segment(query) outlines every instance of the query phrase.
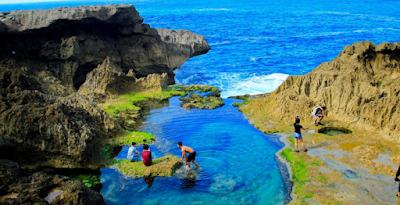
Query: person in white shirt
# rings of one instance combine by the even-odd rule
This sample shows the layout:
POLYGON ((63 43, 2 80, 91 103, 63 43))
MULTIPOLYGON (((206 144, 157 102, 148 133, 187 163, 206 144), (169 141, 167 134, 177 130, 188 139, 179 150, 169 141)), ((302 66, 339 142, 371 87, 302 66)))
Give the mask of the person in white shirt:
POLYGON ((132 142, 132 146, 128 149, 127 159, 133 162, 136 161, 138 161, 138 156, 141 154, 137 151, 136 147, 136 143, 134 142, 132 142))

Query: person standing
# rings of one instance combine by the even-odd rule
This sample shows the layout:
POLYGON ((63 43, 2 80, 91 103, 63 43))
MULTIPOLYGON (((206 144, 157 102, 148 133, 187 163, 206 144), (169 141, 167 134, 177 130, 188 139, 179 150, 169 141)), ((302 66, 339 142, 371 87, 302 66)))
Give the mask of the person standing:
POLYGON ((321 121, 324 117, 323 111, 327 109, 326 108, 325 106, 319 106, 315 108, 312 112, 312 114, 314 121, 315 126, 322 125, 321 121), (319 122, 317 123, 318 118, 320 118, 319 122))
POLYGON ((295 152, 299 152, 298 147, 298 141, 299 139, 301 143, 303 148, 304 152, 307 152, 307 149, 306 149, 302 139, 301 130, 301 129, 306 130, 309 128, 303 128, 303 126, 299 124, 300 122, 300 118, 296 117, 294 125, 295 131, 293 135, 293 136, 295 140, 295 152))
MULTIPOLYGON (((400 174, 400 165, 398 169, 398 170, 395 176, 395 181, 398 182, 400 181, 400 179, 398 178, 400 174)), ((399 185, 397 197, 400 197, 400 183, 399 185)))
POLYGON ((195 161, 196 154, 195 150, 187 146, 183 146, 182 143, 183 142, 178 142, 177 145, 180 149, 181 147, 182 155, 182 156, 180 160, 184 160, 182 159, 185 158, 185 163, 191 170, 190 162, 193 162, 200 170, 201 168, 195 161), (186 152, 190 154, 189 155, 187 158, 186 153, 186 152))
POLYGON ((142 156, 142 160, 144 165, 149 166, 152 164, 152 158, 151 153, 149 149, 149 146, 146 144, 144 144, 143 147, 142 156))
POLYGON ((137 159, 140 154, 137 150, 136 147, 136 143, 134 142, 132 142, 132 146, 128 149, 127 159, 131 161, 132 162, 138 161, 138 159, 137 159))

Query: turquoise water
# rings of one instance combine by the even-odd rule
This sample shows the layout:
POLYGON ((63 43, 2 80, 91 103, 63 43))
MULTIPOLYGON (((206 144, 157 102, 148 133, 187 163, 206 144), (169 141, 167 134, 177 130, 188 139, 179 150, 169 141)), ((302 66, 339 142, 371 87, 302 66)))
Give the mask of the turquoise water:
MULTIPOLYGON (((189 59, 180 69, 175 71, 177 84, 203 84, 216 86, 221 89, 223 97, 235 95, 263 93, 273 91, 290 75, 298 75, 308 73, 321 63, 334 59, 345 46, 364 40, 372 41, 377 44, 384 42, 400 42, 400 23, 399 0, 365 0, 355 1, 333 0, 329 1, 307 0, 263 0, 209 0, 197 1, 175 0, 110 0, 108 1, 69 1, 49 3, 19 4, 0 4, 0 11, 8 11, 18 9, 32 9, 97 4, 124 3, 134 4, 145 22, 155 28, 186 29, 205 36, 212 48, 208 54, 189 59)), ((258 131, 245 120, 244 116, 230 104, 236 100, 225 99, 226 106, 213 110, 194 110, 186 111, 179 107, 177 98, 171 98, 169 106, 153 111, 140 130, 157 135, 157 142, 151 145, 151 149, 157 157, 169 154, 180 155, 179 149, 175 146, 178 140, 198 151, 197 161, 204 169, 187 173, 178 170, 179 174, 172 177, 156 178, 150 189, 143 179, 133 179, 122 175, 114 169, 102 169, 102 180, 104 187, 101 192, 108 204, 174 204, 178 203, 193 204, 282 204, 286 195, 282 179, 277 169, 274 153, 282 146, 275 135, 266 135, 258 131)), ((121 159, 125 157, 127 150, 126 146, 117 158, 121 159)))
MULTIPOLYGON (((282 146, 276 135, 267 135, 259 131, 246 120, 243 115, 231 104, 239 100, 225 99, 226 106, 212 110, 185 110, 179 106, 180 102, 176 97, 171 99, 168 106, 157 110, 153 110, 140 130, 157 135, 156 143, 150 145, 150 149, 158 157, 169 154, 180 156, 180 149, 175 145, 179 141, 195 149, 197 153, 196 161, 202 167, 201 171, 196 169, 187 173, 179 171, 178 175, 171 177, 156 177, 152 186, 148 188, 143 178, 135 179, 124 176, 113 168, 102 169, 101 180, 104 186, 101 192, 108 204, 175 204, 179 203, 192 204, 283 204, 285 196, 283 181, 274 159, 276 153, 282 146)), ((116 159, 122 159, 126 157, 128 146, 124 148, 116 159)))

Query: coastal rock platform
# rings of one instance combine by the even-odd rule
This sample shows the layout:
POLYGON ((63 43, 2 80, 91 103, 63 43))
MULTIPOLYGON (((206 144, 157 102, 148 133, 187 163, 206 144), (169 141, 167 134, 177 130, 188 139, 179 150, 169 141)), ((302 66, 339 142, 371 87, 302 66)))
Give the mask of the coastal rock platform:
POLYGON ((400 148, 398 134, 399 110, 400 43, 383 43, 377 46, 370 42, 360 42, 344 48, 337 58, 321 65, 308 74, 299 76, 291 76, 280 86, 266 97, 256 98, 246 98, 246 102, 238 107, 256 127, 266 133, 285 133, 281 139, 287 146, 277 154, 290 163, 290 171, 294 186, 290 204, 395 204, 400 202, 396 196, 398 184, 393 180, 398 168, 400 148), (296 116, 300 117, 302 126, 309 129, 302 133, 304 143, 308 151, 304 153, 300 143, 299 148, 300 152, 294 152, 293 125, 296 116), (318 105, 326 106, 325 116, 322 121, 324 125, 315 126, 311 114, 312 109, 318 105), (336 135, 327 135, 316 131, 327 127, 338 127, 345 128, 346 132, 336 135))
POLYGON ((142 161, 136 162, 132 162, 128 160, 123 160, 114 165, 115 166, 117 167, 119 171, 126 175, 131 176, 136 178, 141 177, 146 177, 153 176, 151 177, 160 176, 172 176, 174 173, 175 169, 182 165, 182 161, 178 157, 170 155, 165 156, 160 158, 154 159, 152 165, 148 166, 145 166, 142 161))

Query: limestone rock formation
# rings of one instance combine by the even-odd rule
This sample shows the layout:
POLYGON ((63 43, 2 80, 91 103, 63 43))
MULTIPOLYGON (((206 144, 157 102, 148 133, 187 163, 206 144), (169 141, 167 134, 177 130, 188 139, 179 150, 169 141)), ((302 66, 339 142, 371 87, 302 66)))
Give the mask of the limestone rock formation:
POLYGON ((167 86, 168 77, 166 73, 160 75, 158 74, 149 74, 148 76, 138 79, 134 76, 132 70, 131 70, 126 74, 117 66, 111 62, 109 58, 106 58, 98 67, 91 72, 87 74, 87 78, 84 84, 79 88, 78 93, 85 96, 98 102, 104 102, 104 99, 109 98, 116 97, 122 94, 135 92, 135 93, 144 91, 161 92, 162 88, 167 86))
POLYGON ((389 139, 399 141, 400 127, 400 100, 399 96, 400 90, 400 43, 382 43, 377 46, 370 42, 360 42, 344 48, 342 52, 331 62, 323 63, 310 73, 305 75, 297 76, 291 76, 268 97, 254 100, 240 109, 251 116, 263 116, 292 123, 296 116, 300 116, 303 120, 312 121, 311 112, 314 107, 320 105, 325 105, 327 108, 327 118, 333 120, 338 120, 346 123, 351 126, 356 126, 363 129, 377 131, 381 133, 389 139))
POLYGON ((50 204, 54 205, 59 204, 105 204, 104 200, 100 193, 93 190, 87 187, 82 183, 71 179, 67 177, 58 175, 53 176, 42 172, 35 172, 24 167, 15 162, 8 160, 0 159, 0 196, 0 204, 32 204, 45 205, 50 204))
POLYGON ((184 40, 179 40, 164 42, 156 29, 142 23, 143 19, 132 5, 108 5, 100 6, 65 7, 46 10, 38 10, 14 11, 0 14, 0 134, 14 145, 16 153, 12 158, 27 165, 59 167, 60 168, 82 168, 95 165, 101 142, 124 131, 117 121, 98 107, 96 103, 106 97, 144 89, 159 89, 164 85, 174 82, 174 69, 192 56, 207 52, 210 48, 204 38, 196 34, 185 32, 176 35, 186 36, 184 40), (197 40, 187 39, 186 35, 197 40))
POLYGON ((160 36, 162 41, 169 43, 178 45, 183 52, 179 55, 178 52, 171 50, 168 53, 169 65, 172 67, 181 67, 183 63, 179 58, 188 58, 199 55, 207 53, 211 48, 208 44, 204 36, 198 35, 187 30, 175 30, 165 29, 161 28, 156 30, 160 36))
POLYGON ((70 88, 74 87, 78 89, 85 80, 85 76, 108 56, 127 74, 131 69, 138 78, 154 73, 168 73, 171 85, 174 81, 174 75, 173 70, 179 67, 189 58, 206 52, 211 49, 204 37, 187 31, 175 31, 163 29, 155 30, 146 24, 142 24, 143 19, 132 5, 107 5, 105 6, 92 6, 66 7, 44 10, 13 11, 9 13, 0 13, 0 47, 3 58, 13 58, 34 59, 38 61, 46 61, 48 69, 56 69, 60 70, 58 74, 52 73, 58 77, 64 78, 68 75, 72 75, 74 79, 64 82, 70 88), (163 35, 161 39, 159 32, 163 35), (172 37, 167 39, 166 35, 172 37))

